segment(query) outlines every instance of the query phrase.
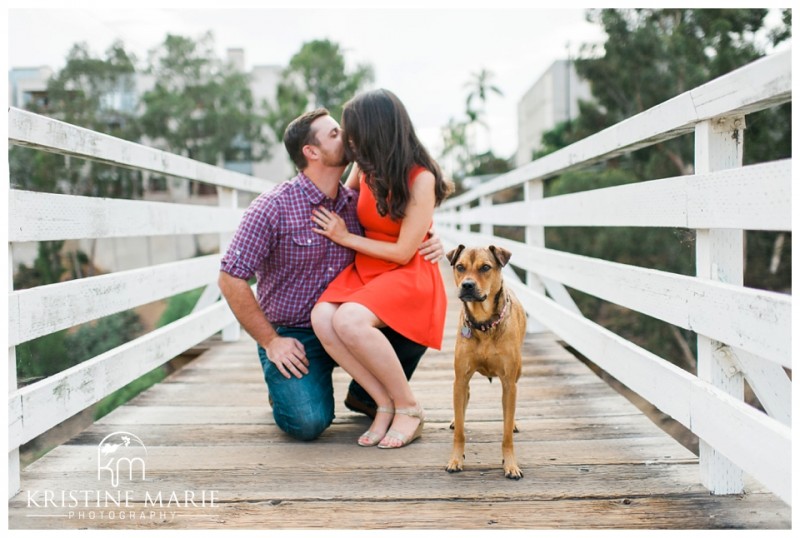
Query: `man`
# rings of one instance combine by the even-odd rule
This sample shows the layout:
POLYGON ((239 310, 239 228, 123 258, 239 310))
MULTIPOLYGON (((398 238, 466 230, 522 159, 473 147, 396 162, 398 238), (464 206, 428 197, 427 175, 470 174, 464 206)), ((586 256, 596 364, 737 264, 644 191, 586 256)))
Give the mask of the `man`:
MULTIPOLYGON (((219 285, 234 314, 247 332, 256 340, 276 424, 283 430, 297 439, 314 440, 331 424, 335 415, 331 371, 336 364, 325 351, 311 327, 310 316, 311 310, 329 282, 354 260, 354 252, 312 232, 312 210, 321 206, 342 216, 350 232, 364 234, 356 215, 358 194, 339 183, 347 163, 340 126, 323 107, 298 117, 285 129, 284 144, 299 172, 296 177, 259 196, 249 207, 221 263, 219 285), (255 275, 257 279, 257 294, 253 294, 247 281, 255 275)), ((387 328, 385 333, 397 353, 407 377, 411 376, 426 348, 387 328)), ((351 382, 345 404, 348 408, 374 417, 376 404, 358 384, 351 382)), ((443 255, 441 242, 436 238, 420 246, 420 253, 432 263, 443 255)))

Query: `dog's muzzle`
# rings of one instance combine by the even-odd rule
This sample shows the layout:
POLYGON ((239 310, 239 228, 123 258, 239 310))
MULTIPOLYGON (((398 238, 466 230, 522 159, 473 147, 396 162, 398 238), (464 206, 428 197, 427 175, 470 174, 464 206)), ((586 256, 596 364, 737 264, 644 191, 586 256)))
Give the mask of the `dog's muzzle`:
POLYGON ((478 290, 474 281, 470 280, 466 280, 461 283, 459 294, 459 299, 463 301, 476 302, 481 302, 486 299, 486 295, 481 296, 478 290))

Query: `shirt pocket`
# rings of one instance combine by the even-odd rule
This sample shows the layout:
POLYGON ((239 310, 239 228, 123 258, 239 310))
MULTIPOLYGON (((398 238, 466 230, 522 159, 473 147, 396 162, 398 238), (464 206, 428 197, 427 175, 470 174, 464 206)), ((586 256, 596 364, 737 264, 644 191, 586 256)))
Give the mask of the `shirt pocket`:
POLYGON ((291 233, 291 239, 293 244, 298 247, 305 247, 310 250, 321 248, 323 247, 323 241, 328 241, 326 238, 308 229, 306 230, 299 230, 291 233))

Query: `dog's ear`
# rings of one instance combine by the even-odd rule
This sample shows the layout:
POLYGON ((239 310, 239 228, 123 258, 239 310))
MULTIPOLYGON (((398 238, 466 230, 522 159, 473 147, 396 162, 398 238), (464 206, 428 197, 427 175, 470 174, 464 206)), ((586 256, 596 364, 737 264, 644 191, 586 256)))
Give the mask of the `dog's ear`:
POLYGON ((465 246, 460 244, 457 248, 452 250, 446 254, 446 256, 451 266, 454 266, 457 260, 461 253, 465 248, 465 246))
POLYGON ((498 247, 492 245, 488 247, 489 249, 500 264, 503 268, 507 264, 511 257, 511 252, 505 249, 498 247))

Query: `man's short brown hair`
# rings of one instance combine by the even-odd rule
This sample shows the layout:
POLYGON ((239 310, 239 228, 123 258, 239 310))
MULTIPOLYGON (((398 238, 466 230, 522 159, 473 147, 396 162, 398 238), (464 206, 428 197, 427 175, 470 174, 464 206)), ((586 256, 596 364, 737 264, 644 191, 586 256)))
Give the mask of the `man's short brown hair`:
POLYGON ((303 153, 303 147, 309 144, 318 145, 319 143, 315 132, 312 132, 311 125, 317 118, 329 115, 329 111, 324 108, 318 108, 312 111, 307 112, 292 121, 287 127, 284 133, 283 140, 290 157, 299 171, 302 171, 309 165, 303 153))

